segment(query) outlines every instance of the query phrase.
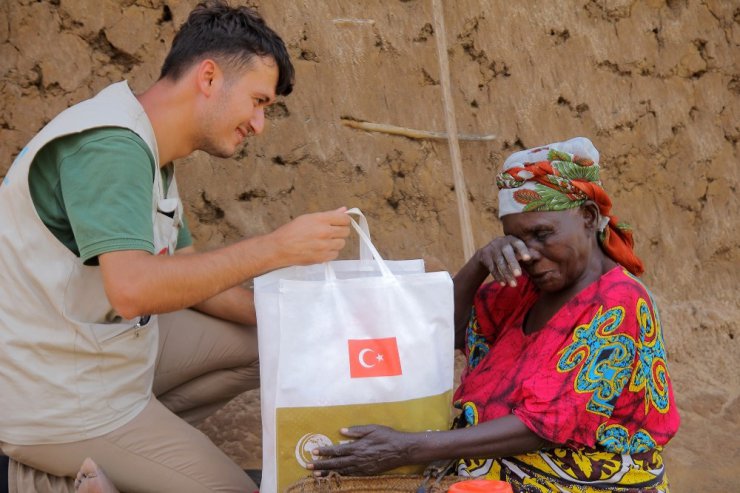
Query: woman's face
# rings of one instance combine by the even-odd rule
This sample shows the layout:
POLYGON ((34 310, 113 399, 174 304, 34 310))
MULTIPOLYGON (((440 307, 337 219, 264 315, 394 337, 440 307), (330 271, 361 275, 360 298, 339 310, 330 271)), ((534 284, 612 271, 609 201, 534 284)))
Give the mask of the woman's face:
POLYGON ((542 291, 552 293, 569 288, 590 274, 588 267, 593 265, 594 248, 598 250, 594 228, 595 220, 591 211, 584 208, 576 208, 562 211, 544 212, 527 212, 507 215, 502 218, 504 233, 521 239, 529 250, 532 259, 520 263, 536 286, 542 291))

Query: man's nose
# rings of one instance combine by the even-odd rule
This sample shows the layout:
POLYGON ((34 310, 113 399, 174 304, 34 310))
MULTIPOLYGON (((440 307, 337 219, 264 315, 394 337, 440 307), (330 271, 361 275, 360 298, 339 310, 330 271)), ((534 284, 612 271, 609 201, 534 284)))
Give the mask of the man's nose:
POLYGON ((256 108, 254 113, 252 117, 249 121, 251 127, 255 135, 261 134, 263 132, 265 124, 265 119, 264 108, 256 108))

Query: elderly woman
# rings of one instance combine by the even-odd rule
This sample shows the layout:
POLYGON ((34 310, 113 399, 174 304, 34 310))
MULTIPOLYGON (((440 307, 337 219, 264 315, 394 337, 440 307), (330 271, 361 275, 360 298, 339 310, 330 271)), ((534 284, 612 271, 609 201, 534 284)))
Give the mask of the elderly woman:
POLYGON ((587 138, 578 138, 512 154, 497 179, 503 234, 478 251, 455 277, 456 345, 464 350, 468 361, 454 403, 461 411, 455 430, 409 434, 372 424, 341 430, 354 441, 314 451, 319 457, 309 466, 317 476, 333 470, 343 474, 375 474, 407 464, 424 464, 445 459, 456 459, 459 475, 507 480, 520 492, 576 491, 581 492, 667 492, 668 486, 661 455, 662 448, 676 432, 680 423, 667 370, 661 323, 653 297, 638 278, 644 267, 633 251, 631 231, 611 214, 611 201, 599 183, 598 152, 587 138), (490 273, 495 282, 483 284, 490 273))

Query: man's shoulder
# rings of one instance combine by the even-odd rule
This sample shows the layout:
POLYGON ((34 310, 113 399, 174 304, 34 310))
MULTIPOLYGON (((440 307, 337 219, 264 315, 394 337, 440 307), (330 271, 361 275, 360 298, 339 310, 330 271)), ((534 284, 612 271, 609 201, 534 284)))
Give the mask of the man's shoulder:
POLYGON ((119 152, 121 148, 132 146, 143 149, 149 154, 151 153, 143 139, 133 131, 127 128, 119 127, 99 127, 61 137, 48 144, 50 146, 54 146, 60 155, 74 154, 89 145, 97 143, 104 143, 106 149, 110 149, 110 152, 119 152))

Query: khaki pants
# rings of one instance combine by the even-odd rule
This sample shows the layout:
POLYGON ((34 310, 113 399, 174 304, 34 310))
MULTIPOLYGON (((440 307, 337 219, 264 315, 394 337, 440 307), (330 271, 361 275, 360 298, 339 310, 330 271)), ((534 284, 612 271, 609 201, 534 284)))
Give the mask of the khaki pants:
POLYGON ((25 446, 0 443, 1 450, 12 459, 9 471, 10 493, 25 493, 36 492, 65 493, 74 491, 73 480, 84 458, 91 457, 101 467, 120 491, 128 493, 253 492, 258 489, 244 472, 203 434, 193 427, 240 393, 259 386, 259 368, 257 350, 256 329, 226 322, 189 310, 159 316, 160 346, 154 380, 154 395, 144 410, 134 419, 119 429, 99 437, 73 443, 25 446))

